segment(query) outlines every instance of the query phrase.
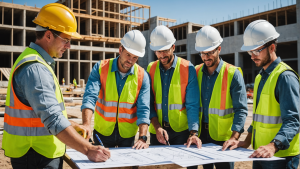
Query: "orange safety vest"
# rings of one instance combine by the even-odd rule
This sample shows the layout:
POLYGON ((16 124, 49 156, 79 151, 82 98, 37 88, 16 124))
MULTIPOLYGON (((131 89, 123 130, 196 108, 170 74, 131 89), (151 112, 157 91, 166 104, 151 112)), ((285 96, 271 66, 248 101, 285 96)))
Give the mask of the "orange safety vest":
POLYGON ((111 72, 112 63, 114 59, 108 59, 106 60, 102 60, 99 70, 100 77, 101 87, 96 105, 95 112, 95 124, 94 128, 103 135, 108 136, 112 134, 115 125, 118 118, 118 126, 120 134, 123 138, 129 138, 134 136, 137 132, 138 126, 136 125, 137 115, 137 111, 136 102, 142 85, 144 74, 144 69, 136 64, 134 66, 134 74, 128 76, 120 96, 118 95, 116 83, 115 72, 111 72))

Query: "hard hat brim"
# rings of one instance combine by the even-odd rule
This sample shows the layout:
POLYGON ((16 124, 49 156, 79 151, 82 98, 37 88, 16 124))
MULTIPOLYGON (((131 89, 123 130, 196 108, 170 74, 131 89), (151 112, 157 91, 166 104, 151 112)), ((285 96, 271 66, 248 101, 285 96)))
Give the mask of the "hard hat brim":
POLYGON ((220 46, 221 43, 217 44, 219 45, 205 47, 200 47, 196 46, 196 43, 195 46, 195 50, 199 52, 203 52, 204 50, 204 52, 211 51, 218 47, 219 46, 220 46))
POLYGON ((264 45, 263 43, 262 45, 258 45, 248 46, 243 45, 241 48, 242 51, 249 51, 254 50, 264 45))
POLYGON ((77 39, 81 39, 82 37, 79 33, 75 32, 68 32, 64 31, 66 32, 61 32, 63 33, 71 36, 72 38, 77 39))
POLYGON ((157 51, 170 49, 173 45, 175 42, 173 43, 168 45, 160 46, 155 46, 151 45, 151 42, 150 45, 150 49, 153 51, 157 51))
POLYGON ((124 45, 122 44, 125 49, 130 53, 139 57, 144 57, 145 53, 145 52, 142 53, 137 51, 130 48, 128 48, 124 45))

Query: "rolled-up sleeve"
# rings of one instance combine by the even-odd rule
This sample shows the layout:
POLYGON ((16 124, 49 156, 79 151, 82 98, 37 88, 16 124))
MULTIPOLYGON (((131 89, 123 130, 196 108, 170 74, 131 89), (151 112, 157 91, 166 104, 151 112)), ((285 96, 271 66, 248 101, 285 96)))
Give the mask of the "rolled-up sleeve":
POLYGON ((282 121, 282 125, 279 131, 276 135, 274 139, 280 140, 283 145, 283 150, 288 149, 290 145, 290 143, 298 132, 299 132, 299 81, 295 74, 293 72, 289 71, 285 71, 279 76, 275 91, 276 99, 279 100, 282 121))
POLYGON ((137 103, 137 125, 142 124, 144 123, 149 125, 150 123, 150 118, 149 120, 150 112, 150 82, 148 73, 145 71, 144 70, 144 75, 142 84, 141 89, 138 96, 137 103))
POLYGON ((84 109, 90 109, 94 112, 96 101, 97 101, 101 85, 100 79, 99 68, 101 61, 100 61, 96 63, 93 68, 88 79, 88 81, 86 85, 85 92, 83 98, 81 109, 81 111, 84 109))
POLYGON ((243 133, 244 131, 244 126, 246 118, 248 114, 247 101, 247 97, 245 85, 244 80, 241 73, 237 68, 236 70, 233 77, 230 88, 230 93, 232 98, 232 102, 233 108, 235 114, 234 115, 233 124, 231 129, 232 131, 236 131, 240 133, 243 133))
POLYGON ((29 63, 19 68, 18 73, 13 77, 16 82, 16 86, 18 89, 23 95, 28 103, 34 111, 37 117, 41 118, 41 120, 45 127, 52 135, 56 135, 66 128, 72 124, 65 118, 59 105, 55 93, 56 87, 53 78, 53 76, 46 66, 40 63, 29 63))
POLYGON ((186 94, 185 101, 186 99, 185 106, 186 104, 187 115, 189 130, 193 130, 198 131, 199 127, 199 117, 200 99, 200 95, 197 77, 196 75, 196 71, 193 65, 190 63, 189 67, 188 84, 186 90, 186 94))

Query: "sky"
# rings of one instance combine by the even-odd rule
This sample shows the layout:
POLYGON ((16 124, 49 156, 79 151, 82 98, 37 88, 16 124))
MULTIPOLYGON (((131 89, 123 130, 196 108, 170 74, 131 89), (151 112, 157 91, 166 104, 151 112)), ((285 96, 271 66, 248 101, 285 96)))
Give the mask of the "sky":
MULTIPOLYGON (((173 24, 175 25, 187 22, 191 22, 206 25, 210 25, 216 23, 222 22, 228 20, 242 17, 273 9, 282 7, 296 3, 296 0, 127 0, 127 1, 151 6, 151 17, 156 16, 164 17, 165 18, 176 19, 178 22, 173 24)), ((58 0, 1 0, 5 2, 20 4, 30 6, 36 6, 40 8, 46 4, 55 2, 58 0)), ((148 14, 145 13, 145 18, 148 14)))

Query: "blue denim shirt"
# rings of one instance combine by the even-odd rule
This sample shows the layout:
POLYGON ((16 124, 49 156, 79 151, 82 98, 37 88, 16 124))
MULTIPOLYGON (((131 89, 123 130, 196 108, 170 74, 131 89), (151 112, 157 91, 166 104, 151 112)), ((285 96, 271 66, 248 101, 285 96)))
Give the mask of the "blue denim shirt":
MULTIPOLYGON (((194 130, 198 131, 199 125, 199 119, 200 95, 198 83, 195 69, 191 62, 190 62, 189 66, 188 83, 186 90, 185 105, 186 106, 188 123, 189 130, 194 130)), ((168 113, 168 97, 169 89, 171 81, 176 65, 178 58, 175 54, 173 63, 171 67, 167 70, 163 68, 162 64, 159 65, 161 77, 162 91, 162 107, 163 121, 169 122, 168 113)), ((154 95, 151 87, 150 102, 150 119, 157 116, 154 105, 154 95)))
MULTIPOLYGON (((81 109, 82 110, 87 108, 93 110, 94 112, 96 101, 97 101, 101 85, 100 79, 99 68, 101 61, 100 61, 95 64, 89 77, 88 80, 83 98, 81 109)), ((150 123, 149 117, 150 111, 150 83, 149 76, 147 72, 148 71, 144 71, 144 76, 141 88, 138 96, 137 103, 137 125, 144 123, 149 125, 150 123)), ((113 62, 111 72, 115 72, 116 81, 118 94, 120 96, 128 76, 134 74, 134 67, 133 67, 128 71, 124 77, 122 77, 118 68, 117 62, 119 57, 118 57, 113 60, 113 62)))
MULTIPOLYGON (((52 73, 48 69, 47 67, 42 64, 38 62, 28 62, 30 63, 25 63, 15 71, 13 78, 13 84, 16 95, 21 102, 26 105, 32 107, 38 118, 40 118, 45 127, 51 134, 56 135, 66 128, 72 124, 63 116, 63 115, 60 107, 56 98, 55 91, 56 87, 54 82, 52 73)), ((54 70, 55 62, 49 54, 45 50, 35 43, 30 43, 29 47, 37 51, 54 70)))
MULTIPOLYGON (((277 134, 274 139, 280 140, 283 145, 283 150, 288 149, 290 145, 290 143, 294 137, 298 132, 300 124, 299 123, 299 81, 297 76, 291 71, 286 71, 279 75, 276 86, 275 91, 275 97, 277 101, 280 105, 281 116, 282 120, 282 126, 277 134)), ((270 64, 266 70, 262 69, 259 73, 260 73, 262 77, 257 91, 257 98, 256 105, 258 105, 260 98, 261 93, 265 83, 272 72, 281 61, 279 56, 274 62, 270 64)), ((252 133, 252 124, 248 129, 248 133, 252 133)), ((252 108, 255 109, 257 108, 252 108)))
MULTIPOLYGON (((235 114, 234 115, 233 124, 231 129, 232 131, 236 131, 240 133, 244 132, 244 124, 248 113, 247 104, 247 98, 245 86, 243 77, 240 71, 237 69, 234 74, 231 84, 230 89, 230 94, 232 99, 233 109, 235 114)), ((220 62, 218 66, 211 76, 209 74, 207 68, 204 63, 202 71, 203 73, 201 89, 201 98, 203 109, 203 116, 202 121, 208 124, 209 120, 208 114, 209 106, 209 105, 211 98, 214 85, 217 78, 224 62, 220 57, 220 62)))

